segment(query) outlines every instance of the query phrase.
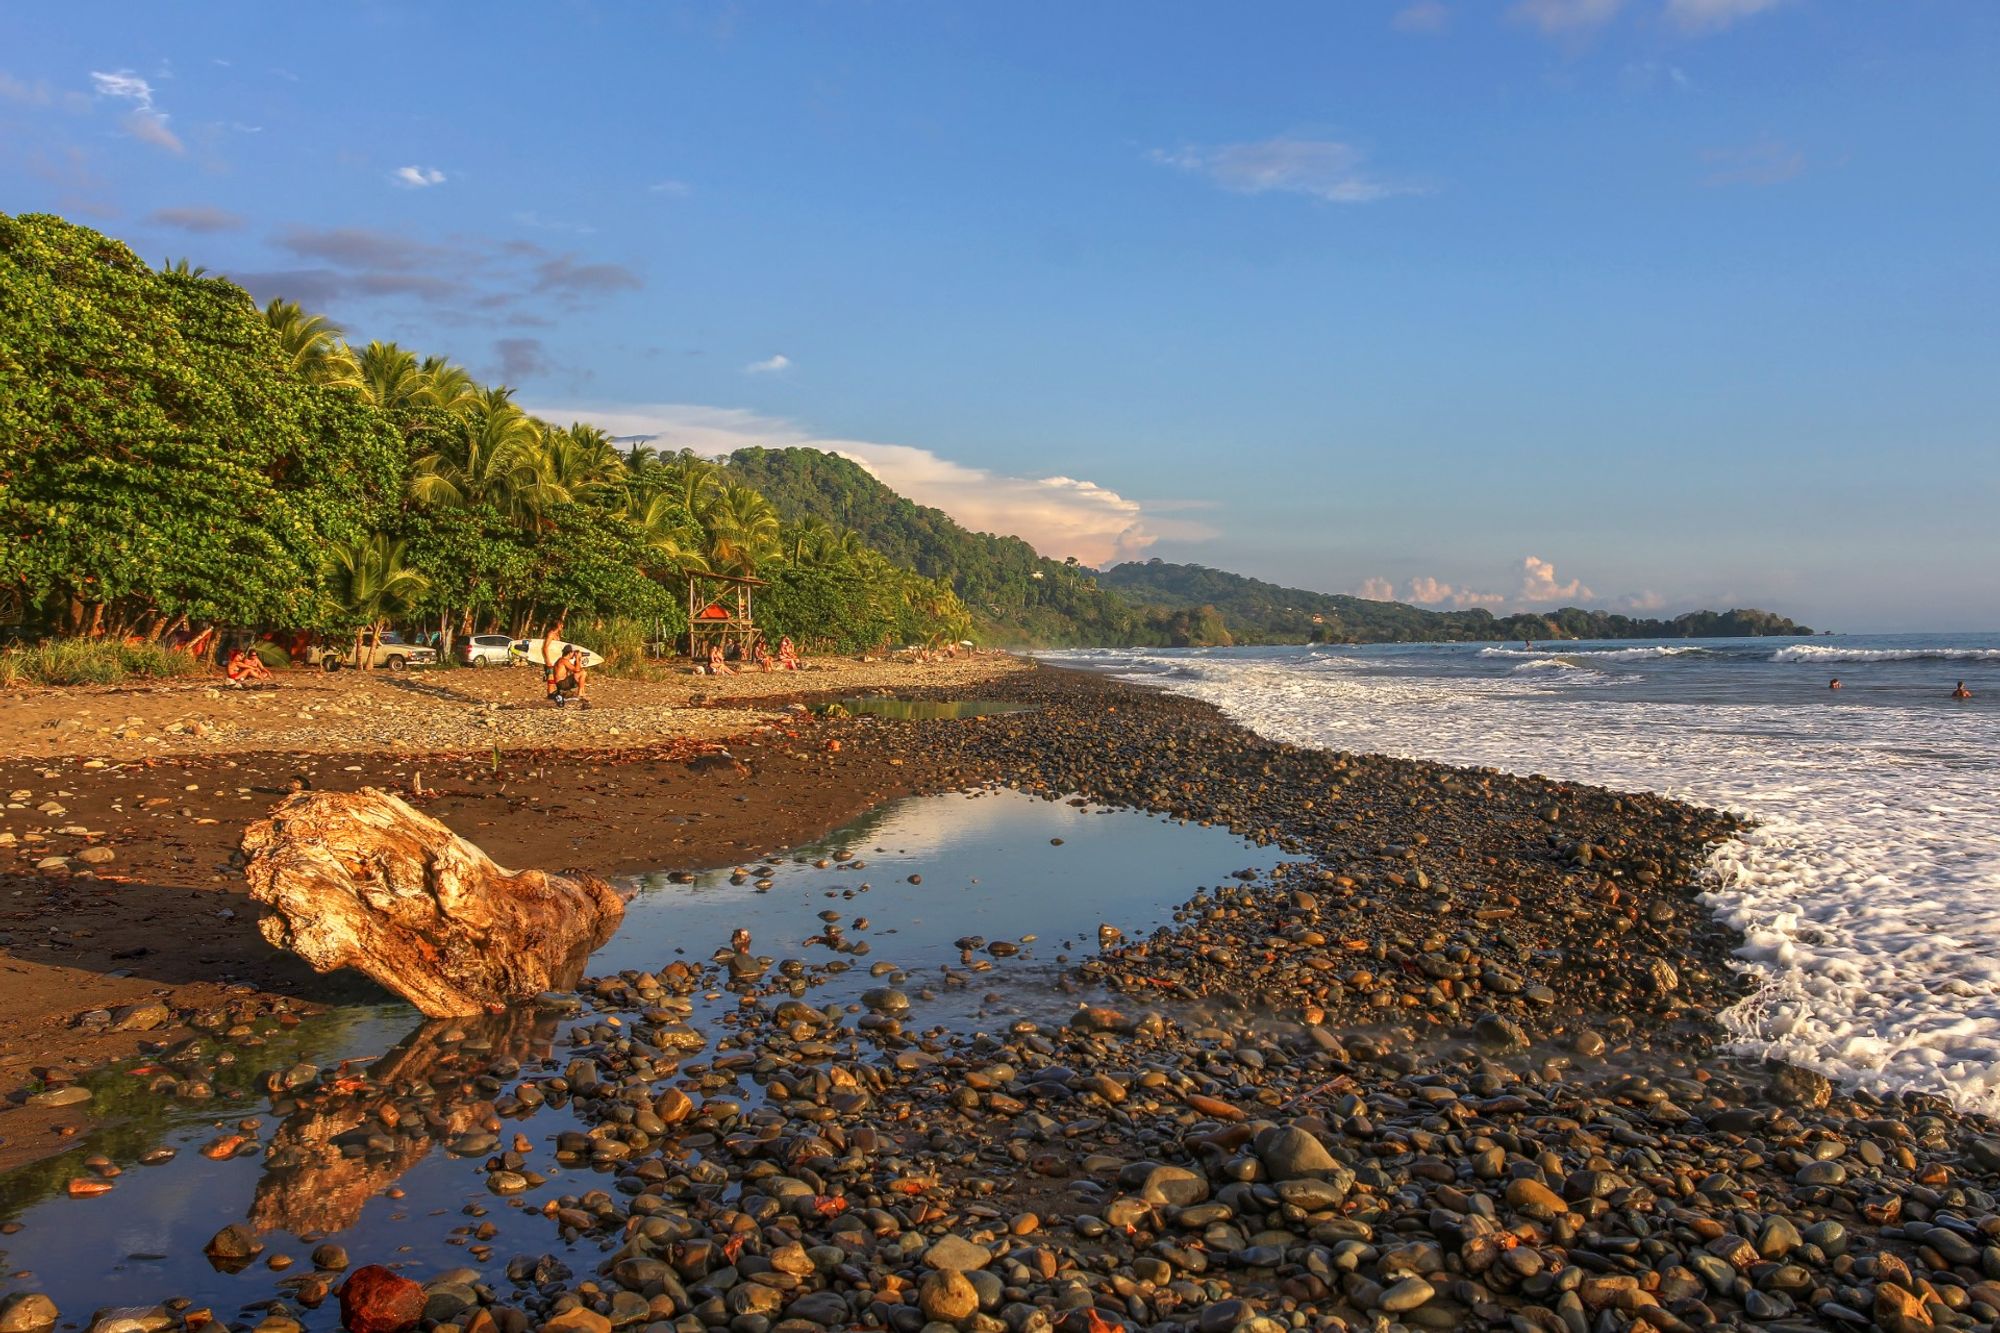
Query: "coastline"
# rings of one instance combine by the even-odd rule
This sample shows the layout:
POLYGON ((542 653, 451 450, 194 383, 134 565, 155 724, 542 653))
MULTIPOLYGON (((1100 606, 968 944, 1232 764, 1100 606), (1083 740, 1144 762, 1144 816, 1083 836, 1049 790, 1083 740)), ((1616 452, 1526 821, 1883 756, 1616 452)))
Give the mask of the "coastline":
MULTIPOLYGON (((1139 1113, 1138 1087, 1178 1091, 1148 1124, 1177 1124, 1175 1158, 1214 1166, 1249 1142, 1230 1126, 1274 1118, 1361 1152, 1378 1204, 1402 1187, 1457 1213, 1488 1179, 1528 1244, 1561 1252, 1583 1282, 1538 1292, 1531 1272, 1453 1293, 1432 1270, 1422 1308, 1467 1322, 1563 1292, 1626 1313, 1698 1299, 1710 1274, 1644 1287, 1617 1248, 1592 1252, 1579 1224, 1626 1236, 1633 1215, 1715 1252, 1711 1206, 1796 1218, 1797 1234, 1834 1219, 1867 1236, 1869 1269, 1832 1272, 1819 1302, 1785 1270, 1796 1246, 1765 1255, 1764 1222, 1725 1260, 1747 1285, 1709 1298, 1849 1308, 1835 1279, 1924 1296, 1921 1274, 1902 1284, 1871 1252, 1952 1206, 1958 1179, 1993 1189, 2000 1151, 1980 1147, 1991 1126, 1923 1099, 1845 1098, 1814 1074, 1718 1058, 1715 1015, 1742 993, 1728 959, 1736 941, 1696 901, 1705 850, 1734 827, 1728 817, 1658 797, 1408 760, 1324 753, 1262 740, 1207 704, 1082 672, 1009 663, 1004 673, 906 685, 909 697, 1004 699, 1031 708, 971 721, 828 720, 762 711, 779 729, 730 739, 749 774, 686 762, 713 744, 503 753, 498 771, 475 755, 319 764, 314 784, 410 786, 423 773, 424 807, 509 865, 582 866, 604 873, 741 864, 808 839, 885 798, 998 784, 1215 823, 1315 865, 1192 901, 1172 931, 1113 943, 1075 966, 1077 981, 1123 997, 1130 1007, 1086 1009, 1059 1040, 1079 1078, 1117 1074, 1087 1132, 1129 1162, 1140 1142, 1108 1107, 1139 1113), (1564 1168, 1500 1178, 1423 1126, 1440 1104, 1474 1141, 1545 1142, 1564 1168), (1638 1133, 1660 1162, 1620 1164, 1602 1150, 1619 1133, 1638 1133), (1166 1085, 1132 1084, 1124 1070, 1175 1068, 1166 1085)), ((14 912, 71 934, 60 969, 8 946, 0 1025, 10 1087, 53 1060, 92 1063, 181 1035, 178 1020, 229 1005, 304 1010, 351 991, 270 954, 243 918, 214 925, 212 904, 240 900, 226 859, 237 835, 300 775, 296 754, 249 753, 58 770, 85 825, 119 823, 107 872, 51 881, 9 876, 14 912), (164 1000, 176 1026, 80 1040, 67 1018, 128 996, 164 1000), (189 786, 156 833, 135 820, 132 793, 189 786), (203 936, 200 953, 130 943, 177 929, 203 936), (131 919, 130 901, 143 893, 152 919, 131 919), (120 948, 157 947, 121 964, 120 948)), ((923 1072, 949 1049, 885 1066, 883 1089, 945 1116, 955 1104, 923 1072)), ((65 1114, 0 1112, 8 1164, 34 1157, 65 1114)), ((1291 1298, 1368 1304, 1402 1277, 1370 1259, 1372 1291, 1342 1280, 1291 1298)), ((1824 1232, 1810 1244, 1832 1270, 1848 1249, 1824 1232)), ((7 761, 6 782, 37 780, 46 763, 7 761)), ((1174 1223, 1166 1212, 1130 1218, 1142 1231, 1174 1223)), ((940 1156, 934 1177, 950 1197, 954 1170, 940 1156)))

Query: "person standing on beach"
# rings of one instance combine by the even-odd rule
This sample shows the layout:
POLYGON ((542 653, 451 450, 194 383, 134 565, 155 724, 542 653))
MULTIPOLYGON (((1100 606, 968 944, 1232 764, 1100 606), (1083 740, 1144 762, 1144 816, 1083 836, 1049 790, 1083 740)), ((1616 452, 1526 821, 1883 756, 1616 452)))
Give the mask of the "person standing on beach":
POLYGON ((561 655, 561 636, 565 622, 560 616, 546 631, 541 647, 541 658, 544 669, 544 678, 546 697, 553 699, 557 693, 556 688, 557 663, 561 655))

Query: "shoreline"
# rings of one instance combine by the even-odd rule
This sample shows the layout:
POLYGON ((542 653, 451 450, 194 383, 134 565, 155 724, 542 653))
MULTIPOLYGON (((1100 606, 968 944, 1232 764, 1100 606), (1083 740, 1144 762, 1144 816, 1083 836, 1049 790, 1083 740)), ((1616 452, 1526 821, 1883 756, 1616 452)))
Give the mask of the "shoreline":
MULTIPOLYGON (((1084 1009, 1058 1034, 1006 1038, 1013 1074, 935 1081, 934 1064, 983 1070, 976 1042, 912 1039, 896 1023, 863 1029, 893 1060, 865 1062, 877 1097, 832 1113, 894 1134, 873 1108, 904 1102, 973 1144, 1051 1091, 1021 1070, 1066 1062, 1100 1158, 1156 1154, 1221 1190, 1260 1121, 1292 1126, 1337 1150, 1347 1203, 1313 1196, 1311 1245, 1330 1246, 1380 1225, 1420 1231, 1489 1189, 1520 1239, 1544 1256, 1536 1273, 1468 1266, 1480 1229, 1453 1234, 1451 1258, 1368 1259, 1329 1278, 1289 1256, 1244 1278, 1270 1308, 1372 1310, 1407 1278, 1426 1284, 1417 1307, 1455 1323, 1496 1322, 1524 1305, 1668 1314, 1708 1303, 1769 1318, 1903 1299, 1964 1310, 1980 1261, 1915 1268, 1890 1249, 1920 1249, 1937 1214, 1978 1205, 1955 1182, 2000 1189, 2000 1147, 1981 1147, 1993 1126, 1920 1097, 1844 1096, 1815 1074, 1718 1057, 1715 1015, 1744 990, 1728 959, 1737 940, 1698 902, 1700 862, 1735 821, 1664 798, 1411 760, 1320 752, 1261 740, 1205 703, 1088 673, 1038 665, 997 678, 910 686, 909 696, 999 698, 1031 710, 945 723, 797 719, 733 750, 752 770, 689 769, 686 754, 535 753, 482 774, 476 759, 424 760, 425 808, 508 864, 618 871, 739 864, 808 839, 883 799, 996 784, 1213 823, 1312 863, 1189 901, 1170 930, 1084 952, 1072 975, 1129 1002, 1084 1009), (1685 1257, 1675 1270, 1629 1266, 1625 1248, 1592 1250, 1590 1235, 1630 1236, 1630 1216, 1685 1257), (1747 1284, 1738 1291, 1686 1255, 1716 1254, 1744 1206, 1794 1228, 1771 1239, 1763 1221, 1722 1261, 1747 1284), (1478 1142, 1499 1145, 1537 1166, 1492 1177, 1478 1142), (1393 1203, 1399 1190, 1429 1199, 1431 1223, 1393 1203), (1624 1161, 1631 1134, 1659 1160, 1624 1161), (714 819, 739 837, 704 836, 714 819), (1845 1220, 1841 1243, 1820 1223, 1845 1220)), ((112 782, 202 779, 170 825, 179 846, 133 825, 110 869, 162 882, 146 934, 236 888, 220 852, 282 792, 296 758, 267 754, 78 771, 112 782)), ((1187 1203, 1176 1187, 1105 1181, 1060 1205, 1025 1178, 983 1194, 943 1143, 903 1142, 947 1224, 964 1231, 973 1200, 1000 1197, 1049 1216, 1086 1204, 1068 1223, 1099 1247, 1105 1218, 1168 1242, 1187 1203)), ((198 965, 270 967, 233 998, 139 958, 129 982, 198 1011, 228 1002, 306 1007, 338 994, 339 979, 284 974, 239 916, 198 965)), ((81 878, 49 884, 35 909, 95 931, 68 961, 109 960, 133 885, 81 878)), ((40 1040, 44 1055, 90 1061, 176 1035, 168 1028, 77 1043, 72 1028, 22 1018, 16 991, 0 992, 0 1050, 40 1040)), ((1165 1318, 1191 1298, 1157 1282, 1136 1294, 1092 1287, 1095 1309, 1165 1318)), ((594 1134, 619 1123, 620 1092, 611 1082, 576 1106, 594 1134)), ((759 1007, 731 1043, 799 1044, 759 1007)), ((327 786, 393 778, 398 770, 337 763, 309 776, 327 786)), ((18 1110, 0 1113, 4 1153, 51 1131, 18 1110)), ((626 1013, 625 985, 600 979, 585 1006, 626 1013)), ((648 1065, 600 1049, 598 1064, 644 1075, 648 1065)), ((719 1132, 729 1115, 717 1109, 688 1123, 719 1132)), ((727 981, 689 973, 690 988, 727 981)))

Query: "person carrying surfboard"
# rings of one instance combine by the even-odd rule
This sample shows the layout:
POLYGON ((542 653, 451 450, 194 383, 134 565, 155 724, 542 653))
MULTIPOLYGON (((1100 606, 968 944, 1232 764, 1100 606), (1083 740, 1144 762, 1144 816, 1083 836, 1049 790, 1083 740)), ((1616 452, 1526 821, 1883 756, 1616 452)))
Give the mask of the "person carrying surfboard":
POLYGON ((565 623, 560 616, 546 631, 542 641, 540 657, 544 668, 545 697, 553 699, 557 696, 557 665, 563 647, 561 637, 565 623))

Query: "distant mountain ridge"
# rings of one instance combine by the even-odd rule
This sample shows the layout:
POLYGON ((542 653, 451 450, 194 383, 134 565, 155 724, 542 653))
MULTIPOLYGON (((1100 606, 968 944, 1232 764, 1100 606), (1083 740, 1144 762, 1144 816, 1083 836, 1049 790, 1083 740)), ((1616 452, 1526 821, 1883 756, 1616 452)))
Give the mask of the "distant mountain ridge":
POLYGON ((1783 617, 1755 609, 1692 612, 1666 621, 1576 608, 1499 618, 1484 610, 1445 611, 1286 587, 1205 566, 1153 560, 1120 564, 1100 572, 1074 562, 1046 559, 1019 537, 972 532, 941 511, 910 501, 850 459, 808 448, 745 448, 729 456, 724 467, 733 478, 760 491, 789 523, 812 519, 856 531, 867 546, 926 577, 948 579, 989 642, 1025 645, 1104 646, 1197 646, 1245 643, 1471 641, 1574 638, 1726 637, 1812 633, 1783 617))

